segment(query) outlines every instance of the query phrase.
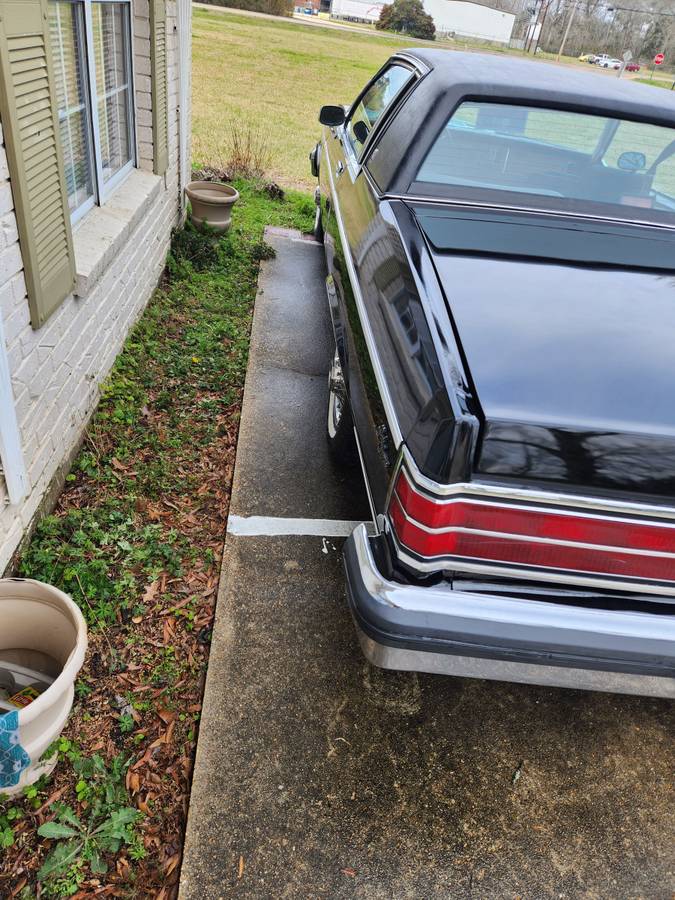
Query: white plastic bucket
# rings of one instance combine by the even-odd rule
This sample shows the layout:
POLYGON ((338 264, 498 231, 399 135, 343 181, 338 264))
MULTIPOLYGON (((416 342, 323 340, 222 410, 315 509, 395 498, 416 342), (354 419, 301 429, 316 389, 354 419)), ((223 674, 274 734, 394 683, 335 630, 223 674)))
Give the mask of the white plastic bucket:
POLYGON ((87 627, 80 610, 69 596, 54 587, 33 580, 9 578, 0 580, 0 661, 28 667, 54 679, 53 683, 29 705, 14 712, 0 711, 0 795, 14 796, 43 775, 51 773, 56 763, 56 754, 45 760, 41 757, 50 745, 62 732, 72 707, 75 679, 83 663, 87 645, 87 627), (14 774, 8 774, 8 766, 14 768, 14 774))

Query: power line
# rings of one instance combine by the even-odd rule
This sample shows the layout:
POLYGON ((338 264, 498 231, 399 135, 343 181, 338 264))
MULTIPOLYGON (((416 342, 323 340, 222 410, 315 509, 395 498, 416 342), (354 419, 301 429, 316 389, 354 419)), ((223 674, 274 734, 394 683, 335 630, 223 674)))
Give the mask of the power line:
POLYGON ((606 11, 611 12, 617 11, 628 12, 634 12, 646 15, 675 18, 675 13, 664 12, 644 9, 610 5, 612 6, 605 6, 606 11))

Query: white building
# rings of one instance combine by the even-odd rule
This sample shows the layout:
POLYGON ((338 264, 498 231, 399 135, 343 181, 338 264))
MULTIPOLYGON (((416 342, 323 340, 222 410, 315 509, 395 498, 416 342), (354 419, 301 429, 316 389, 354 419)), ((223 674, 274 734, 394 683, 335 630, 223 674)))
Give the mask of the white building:
POLYGON ((189 173, 191 0, 111 0, 105 2, 54 0, 0 0, 0 573, 64 477, 98 398, 98 386, 108 373, 130 328, 146 306, 164 267, 172 229, 182 219, 181 189, 189 173))
POLYGON ((330 9, 330 16, 333 18, 351 21, 374 23, 379 20, 381 9, 385 4, 384 0, 373 2, 370 0, 331 0, 330 9))
POLYGON ((438 35, 447 34, 451 36, 462 37, 509 44, 516 18, 514 14, 495 9, 490 6, 468 0, 423 0, 425 10, 432 16, 438 35))
MULTIPOLYGON (((432 16, 438 36, 447 35, 509 44, 516 17, 514 14, 505 12, 471 0, 423 0, 424 9, 432 16)), ((336 18, 373 23, 377 21, 384 2, 369 0, 332 0, 330 9, 331 17, 336 18)))

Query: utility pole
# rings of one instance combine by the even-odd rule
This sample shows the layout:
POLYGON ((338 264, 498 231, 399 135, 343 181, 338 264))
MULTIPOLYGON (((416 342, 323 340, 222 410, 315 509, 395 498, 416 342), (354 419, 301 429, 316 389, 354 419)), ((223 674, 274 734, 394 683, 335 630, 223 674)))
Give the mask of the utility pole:
POLYGON ((576 9, 576 4, 577 0, 573 0, 570 14, 565 31, 557 56, 557 61, 559 62, 564 50, 565 46, 571 27, 574 17, 576 9))
POLYGON ((524 46, 525 53, 529 54, 531 49, 540 12, 540 7, 539 2, 543 3, 543 0, 535 0, 535 12, 531 17, 528 23, 526 35, 525 48, 524 46), (532 19, 536 16, 534 24, 533 24, 532 19))
POLYGON ((545 0, 543 7, 543 16, 540 25, 535 44, 534 55, 536 56, 542 34, 548 11, 553 1, 554 0, 545 0))
POLYGON ((528 39, 525 51, 526 53, 535 52, 538 46, 541 33, 547 10, 551 0, 536 0, 535 8, 536 10, 536 18, 534 22, 530 21, 528 28, 528 39), (533 52, 533 44, 535 45, 533 52))

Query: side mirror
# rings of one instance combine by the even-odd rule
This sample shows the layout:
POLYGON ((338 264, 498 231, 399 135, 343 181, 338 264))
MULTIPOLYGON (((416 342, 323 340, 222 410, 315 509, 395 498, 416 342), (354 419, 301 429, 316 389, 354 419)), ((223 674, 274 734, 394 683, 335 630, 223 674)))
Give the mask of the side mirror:
POLYGON ((636 151, 626 151, 618 157, 617 165, 620 170, 631 172, 636 172, 645 169, 647 164, 647 160, 644 153, 636 151))
POLYGON ((359 120, 354 123, 353 128, 353 132, 356 138, 360 144, 365 144, 368 138, 369 134, 369 129, 366 123, 362 120, 359 120))
POLYGON ((319 120, 321 124, 332 127, 343 125, 346 118, 344 108, 340 106, 326 105, 321 108, 319 116, 319 120))

